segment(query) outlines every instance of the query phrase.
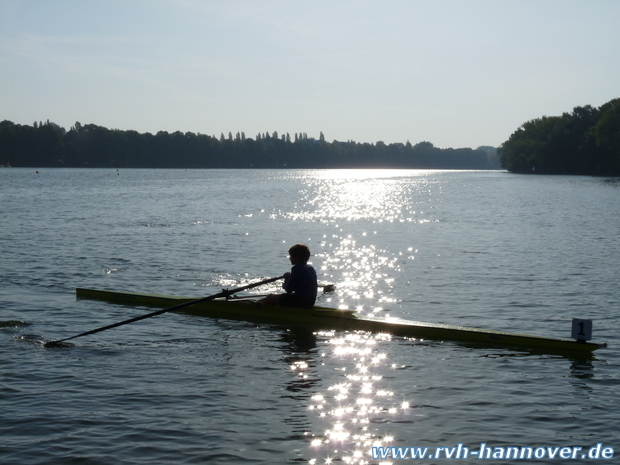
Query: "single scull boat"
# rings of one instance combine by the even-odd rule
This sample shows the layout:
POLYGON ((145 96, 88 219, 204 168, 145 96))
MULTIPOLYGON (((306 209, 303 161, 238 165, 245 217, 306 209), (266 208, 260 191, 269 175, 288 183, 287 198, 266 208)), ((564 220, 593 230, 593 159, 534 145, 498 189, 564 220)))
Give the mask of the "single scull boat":
MULTIPOLYGON (((232 299, 209 300, 184 308, 180 312, 193 315, 247 321, 283 324, 306 327, 340 330, 356 330, 387 333, 398 336, 424 339, 462 341, 497 345, 521 347, 534 350, 591 352, 608 345, 576 340, 546 337, 439 324, 427 323, 393 318, 357 317, 354 311, 320 307, 309 309, 297 309, 260 304, 254 299, 232 299)), ((102 300, 137 306, 164 308, 196 300, 196 297, 185 297, 77 288, 76 293, 78 298, 102 300)))

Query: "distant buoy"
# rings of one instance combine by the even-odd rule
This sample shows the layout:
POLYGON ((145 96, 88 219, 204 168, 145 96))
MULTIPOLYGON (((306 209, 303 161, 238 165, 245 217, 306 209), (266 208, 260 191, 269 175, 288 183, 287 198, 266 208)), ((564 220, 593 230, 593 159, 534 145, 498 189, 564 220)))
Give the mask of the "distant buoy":
POLYGON ((37 169, 36 174, 39 174, 39 171, 37 169))

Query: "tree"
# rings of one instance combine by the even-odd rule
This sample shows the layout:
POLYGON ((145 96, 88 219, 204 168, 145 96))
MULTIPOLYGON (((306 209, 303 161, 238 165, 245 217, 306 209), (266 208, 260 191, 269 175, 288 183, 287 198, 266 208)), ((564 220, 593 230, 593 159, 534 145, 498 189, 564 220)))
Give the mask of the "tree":
POLYGON ((605 105, 603 113, 594 128, 594 133, 597 143, 608 148, 613 151, 616 155, 620 155, 620 99, 615 99, 605 105))
POLYGON ((574 108, 572 113, 565 113, 560 116, 544 117, 526 122, 511 135, 509 139, 500 146, 499 151, 502 166, 511 171, 520 173, 614 175, 620 174, 620 145, 614 145, 614 134, 620 133, 620 112, 616 108, 620 99, 616 99, 597 109, 589 105, 574 108))

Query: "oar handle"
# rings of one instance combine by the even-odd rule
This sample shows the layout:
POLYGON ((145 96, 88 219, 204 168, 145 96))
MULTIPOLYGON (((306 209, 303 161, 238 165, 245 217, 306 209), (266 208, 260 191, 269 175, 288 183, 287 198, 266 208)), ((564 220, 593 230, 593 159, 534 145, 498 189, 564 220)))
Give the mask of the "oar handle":
POLYGON ((272 278, 230 290, 223 290, 219 293, 195 300, 176 305, 172 307, 166 308, 133 318, 95 329, 67 338, 59 340, 49 341, 52 343, 58 343, 67 341, 84 336, 93 334, 110 329, 145 319, 165 313, 182 309, 205 301, 212 300, 221 297, 227 297, 235 293, 255 287, 273 282, 281 279, 285 276, 281 276, 274 278, 272 278))

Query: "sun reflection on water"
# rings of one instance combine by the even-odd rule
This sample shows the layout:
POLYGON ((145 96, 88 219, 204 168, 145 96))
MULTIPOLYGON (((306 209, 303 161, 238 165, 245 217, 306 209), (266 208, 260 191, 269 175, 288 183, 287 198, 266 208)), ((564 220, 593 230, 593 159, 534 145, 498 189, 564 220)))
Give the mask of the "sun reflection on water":
POLYGON ((408 413, 409 403, 400 399, 384 385, 382 373, 389 369, 388 355, 380 351, 382 344, 391 340, 391 336, 386 334, 322 332, 318 334, 326 339, 331 349, 331 358, 324 354, 327 363, 335 361, 338 365, 334 369, 342 373, 342 380, 327 387, 325 391, 314 394, 310 399, 309 412, 315 415, 316 423, 320 424, 321 431, 305 433, 309 441, 309 454, 315 457, 309 460, 310 465, 328 464, 336 461, 348 464, 362 465, 371 463, 371 447, 389 446, 394 440, 394 431, 380 430, 379 425, 389 424, 390 418, 408 413))
POLYGON ((367 219, 371 219, 373 223, 426 221, 421 210, 426 203, 434 183, 423 171, 418 172, 385 170, 341 170, 334 173, 321 173, 307 179, 307 188, 302 194, 301 202, 296 209, 288 214, 290 219, 317 220, 329 223, 367 219))
MULTIPOLYGON (((394 275, 400 272, 401 267, 399 263, 400 257, 392 255, 387 251, 378 249, 374 244, 358 245, 357 241, 349 237, 341 240, 335 247, 331 245, 329 254, 321 252, 317 254, 322 260, 321 274, 327 279, 338 280, 338 297, 349 305, 353 305, 359 313, 364 310, 360 302, 373 302, 374 307, 370 310, 378 311, 384 305, 395 302, 392 290, 394 279, 394 275)), ((331 299, 327 298, 325 302, 329 304, 331 299)))
POLYGON ((338 283, 338 295, 322 300, 321 305, 345 304, 359 311, 369 312, 396 304, 393 291, 395 279, 402 275, 403 269, 415 256, 417 249, 414 235, 404 237, 402 226, 389 227, 389 223, 410 223, 412 232, 416 225, 440 221, 436 214, 443 184, 423 171, 399 170, 337 170, 313 172, 304 179, 303 189, 298 192, 299 196, 292 209, 285 213, 278 212, 288 219, 312 224, 322 235, 312 239, 312 249, 321 266, 320 272, 324 279, 338 283), (390 242, 395 247, 392 251, 380 247, 375 239, 376 234, 399 234, 390 242))

